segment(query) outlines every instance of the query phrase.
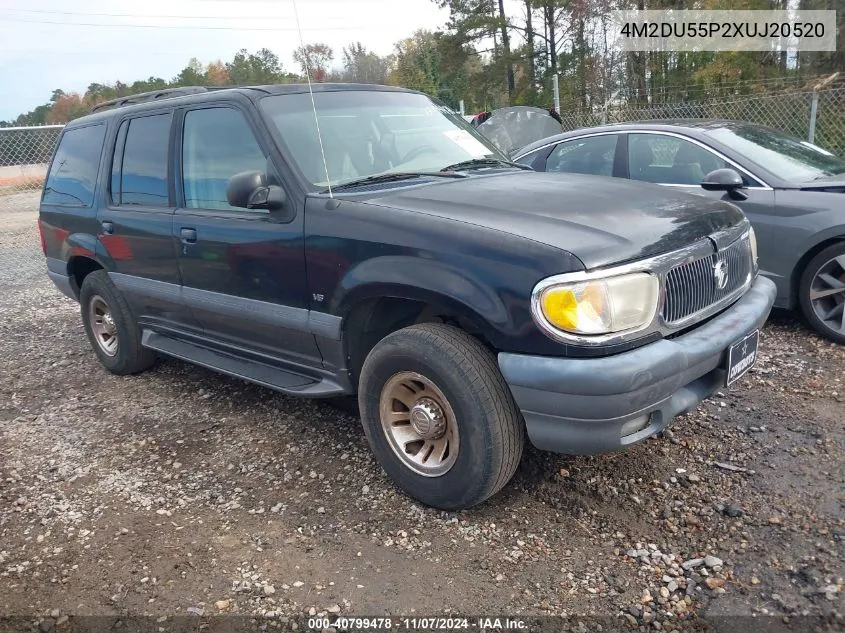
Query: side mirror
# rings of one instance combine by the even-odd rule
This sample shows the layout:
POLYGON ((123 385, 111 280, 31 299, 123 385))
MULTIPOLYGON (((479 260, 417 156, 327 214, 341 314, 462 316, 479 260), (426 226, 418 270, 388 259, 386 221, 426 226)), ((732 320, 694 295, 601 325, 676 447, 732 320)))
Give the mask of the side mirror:
POLYGON ((712 171, 706 175, 701 183, 702 188, 709 191, 726 191, 730 197, 740 201, 744 200, 748 197, 744 192, 738 191, 744 187, 742 177, 733 169, 727 168, 723 168, 712 171))
POLYGON ((230 178, 227 184, 227 199, 230 205, 250 209, 265 209, 271 211, 281 210, 286 200, 285 192, 280 186, 267 184, 266 175, 258 171, 249 171, 236 174, 230 178))

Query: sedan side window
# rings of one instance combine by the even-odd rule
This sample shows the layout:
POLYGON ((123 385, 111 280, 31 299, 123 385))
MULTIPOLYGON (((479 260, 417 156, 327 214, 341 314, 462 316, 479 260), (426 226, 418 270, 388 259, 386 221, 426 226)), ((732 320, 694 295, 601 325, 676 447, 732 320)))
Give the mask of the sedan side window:
POLYGON ((628 144, 629 170, 631 179, 660 184, 679 185, 700 185, 705 175, 714 170, 731 166, 710 151, 690 141, 673 136, 655 134, 635 133, 629 135, 628 144))
POLYGON ((597 175, 612 176, 618 136, 614 134, 606 134, 570 140, 558 144, 550 154, 546 162, 546 171, 553 172, 565 172, 597 175))
POLYGON ((257 171, 266 174, 268 170, 268 161, 242 112, 233 108, 217 107, 189 111, 185 114, 182 145, 182 173, 185 208, 248 211, 228 204, 226 192, 229 179, 237 173, 248 171, 257 171))

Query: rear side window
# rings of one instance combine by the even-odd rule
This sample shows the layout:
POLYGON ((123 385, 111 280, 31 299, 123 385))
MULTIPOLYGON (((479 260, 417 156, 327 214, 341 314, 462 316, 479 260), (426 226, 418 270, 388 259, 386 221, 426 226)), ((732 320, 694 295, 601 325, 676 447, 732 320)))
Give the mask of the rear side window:
POLYGON ((112 185, 112 197, 115 203, 123 205, 168 206, 169 202, 168 189, 168 151, 172 113, 163 114, 131 119, 126 133, 119 179, 112 177, 120 183, 117 192, 112 185))
POLYGON ((105 132, 105 125, 99 124, 65 131, 60 140, 45 186, 42 201, 50 204, 87 207, 92 205, 105 132))
POLYGON ((618 136, 614 134, 608 135, 599 135, 562 142, 556 146, 547 159, 546 171, 576 173, 596 175, 612 176, 618 136))

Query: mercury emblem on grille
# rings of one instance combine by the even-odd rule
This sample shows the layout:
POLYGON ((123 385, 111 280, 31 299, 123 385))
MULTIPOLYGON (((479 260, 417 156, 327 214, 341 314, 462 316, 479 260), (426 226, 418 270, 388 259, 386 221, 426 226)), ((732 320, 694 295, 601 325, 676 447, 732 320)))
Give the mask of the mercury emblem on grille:
POLYGON ((713 269, 714 281, 717 289, 722 290, 727 286, 728 280, 728 275, 727 266, 724 261, 720 259, 714 264, 713 269))

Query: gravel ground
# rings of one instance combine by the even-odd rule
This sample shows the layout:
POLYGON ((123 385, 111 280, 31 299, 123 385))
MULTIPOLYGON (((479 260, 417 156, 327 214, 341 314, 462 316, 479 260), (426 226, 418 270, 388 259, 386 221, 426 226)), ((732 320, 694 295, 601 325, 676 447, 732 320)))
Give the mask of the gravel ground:
POLYGON ((776 315, 763 332, 758 367, 738 383, 674 422, 670 431, 620 454, 588 458, 571 458, 528 450, 513 482, 492 500, 468 512, 448 513, 425 508, 396 491, 371 456, 358 420, 323 402, 295 399, 169 359, 143 375, 123 379, 106 373, 96 361, 82 330, 77 305, 61 296, 45 275, 31 208, 0 217, 0 271, 5 287, 0 307, 0 615, 28 615, 46 631, 70 614, 177 616, 190 614, 523 615, 597 616, 618 627, 681 631, 705 617, 724 631, 762 622, 764 628, 821 617, 822 630, 841 630, 845 611, 845 460, 845 349, 821 340, 788 316, 776 315))

